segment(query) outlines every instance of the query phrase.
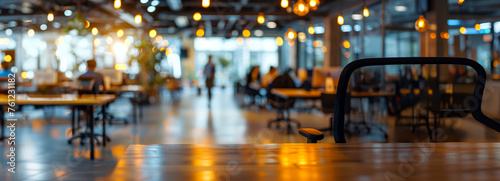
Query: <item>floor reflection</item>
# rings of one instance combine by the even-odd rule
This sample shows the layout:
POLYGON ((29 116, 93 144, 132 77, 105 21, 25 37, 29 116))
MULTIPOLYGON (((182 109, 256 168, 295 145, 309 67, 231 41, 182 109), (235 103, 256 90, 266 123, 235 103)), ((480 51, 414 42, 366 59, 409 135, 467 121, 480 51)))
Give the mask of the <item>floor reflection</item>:
MULTIPOLYGON (((114 168, 118 166, 143 167, 153 167, 169 160, 157 160, 153 163, 133 163, 119 162, 120 158, 126 157, 125 153, 131 144, 153 145, 158 144, 239 144, 248 143, 252 144, 275 143, 303 143, 307 141, 298 134, 287 135, 284 129, 267 129, 267 121, 275 117, 275 111, 240 108, 241 96, 234 96, 227 90, 215 90, 213 101, 209 109, 206 96, 197 96, 186 91, 181 100, 175 104, 165 98, 161 104, 145 106, 143 119, 137 125, 116 123, 108 126, 107 130, 112 141, 104 149, 101 145, 96 147, 96 162, 89 161, 88 144, 80 145, 77 140, 73 145, 68 145, 65 140, 71 136, 69 118, 70 112, 67 107, 58 107, 50 110, 50 116, 45 116, 43 110, 27 106, 22 113, 29 119, 18 122, 20 124, 16 131, 17 137, 17 174, 9 174, 1 164, 0 180, 52 180, 57 178, 67 180, 105 180, 110 179, 110 175, 128 175, 114 168)), ((354 109, 352 115, 353 122, 358 122, 364 118, 372 126, 382 127, 381 131, 363 132, 346 137, 350 142, 428 142, 428 135, 423 126, 413 130, 403 124, 409 120, 396 121, 395 117, 378 113, 384 111, 383 106, 379 105, 373 112, 364 112, 367 114, 359 114, 360 109, 354 109), (382 131, 388 132, 388 139, 384 138, 382 131)), ((248 156, 249 160, 240 160, 240 162, 251 162, 261 164, 273 162, 280 165, 299 166, 313 166, 326 160, 317 160, 318 156, 308 154, 308 149, 298 148, 291 150, 282 150, 282 154, 276 153, 272 156, 264 155, 265 151, 250 147, 240 149, 240 154, 248 156)), ((454 142, 458 141, 475 142, 496 141, 500 138, 499 134, 486 128, 468 116, 466 119, 448 120, 443 123, 443 130, 447 137, 446 141, 454 142)), ((302 112, 293 111, 291 115, 294 119, 301 121, 303 127, 323 128, 329 125, 329 118, 318 111, 302 112)), ((206 151, 202 146, 191 154, 198 159, 191 164, 201 166, 214 164, 211 153, 206 151)), ((118 117, 129 118, 131 105, 124 100, 120 99, 115 102, 116 108, 109 109, 118 117)), ((198 170, 191 178, 199 180, 213 180, 226 175, 213 170, 198 170)), ((0 154, 6 155, 9 146, 4 142, 0 142, 0 154)), ((316 171, 304 172, 303 178, 320 178, 321 176, 308 174, 316 171)), ((321 143, 334 143, 333 137, 329 134, 321 143)), ((161 178, 163 170, 157 170, 151 178, 161 178)), ((165 150, 148 150, 151 157, 158 154, 165 150)), ((325 155, 328 159, 342 159, 341 155, 325 155)), ((154 172, 151 170, 144 170, 140 173, 145 176, 154 172)), ((279 175, 284 178, 290 170, 283 170, 279 175)), ((0 162, 5 163, 9 158, 2 156, 0 162)), ((102 127, 98 125, 96 129, 99 134, 102 127)), ((270 173, 257 173, 265 177, 270 173)), ((112 179, 119 180, 120 176, 112 179)))

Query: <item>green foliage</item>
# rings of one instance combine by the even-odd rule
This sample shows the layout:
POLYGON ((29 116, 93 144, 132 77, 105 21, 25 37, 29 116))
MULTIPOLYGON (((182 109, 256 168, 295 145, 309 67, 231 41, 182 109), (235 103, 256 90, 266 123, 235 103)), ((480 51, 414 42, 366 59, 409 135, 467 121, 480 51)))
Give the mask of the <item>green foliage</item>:
POLYGON ((139 46, 133 46, 138 49, 140 53, 136 56, 130 56, 129 65, 131 65, 133 60, 136 60, 139 65, 140 69, 139 78, 139 83, 144 86, 145 90, 155 90, 165 82, 165 78, 163 78, 155 67, 157 64, 159 67, 161 59, 166 55, 161 51, 159 50, 149 41, 142 40, 139 46))
POLYGON ((232 62, 228 59, 223 58, 219 58, 218 60, 220 65, 225 68, 229 67, 229 66, 231 63, 232 62))
POLYGON ((77 30, 78 34, 78 36, 85 36, 91 32, 90 28, 85 28, 85 24, 86 20, 83 15, 83 14, 79 12, 77 13, 76 13, 73 19, 69 21, 63 26, 62 30, 64 33, 68 33, 72 30, 77 30))

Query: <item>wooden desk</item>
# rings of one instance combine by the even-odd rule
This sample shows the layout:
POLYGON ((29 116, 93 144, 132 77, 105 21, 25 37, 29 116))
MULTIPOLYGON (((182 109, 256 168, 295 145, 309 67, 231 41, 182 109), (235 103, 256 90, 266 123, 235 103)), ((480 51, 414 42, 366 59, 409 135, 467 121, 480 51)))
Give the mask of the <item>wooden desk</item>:
MULTIPOLYGON (((288 99, 289 98, 303 98, 318 99, 321 97, 321 93, 325 91, 321 90, 317 90, 313 89, 309 91, 303 90, 305 89, 295 88, 276 88, 271 90, 271 94, 272 93, 282 98, 288 99)), ((361 98, 366 97, 390 97, 395 96, 395 93, 389 92, 350 92, 351 97, 361 98)), ((336 92, 332 92, 331 94, 336 94, 336 92)))
POLYGON ((416 180, 454 181, 459 180, 500 180, 500 161, 497 156, 500 151, 500 143, 376 143, 354 144, 332 144, 322 143, 316 144, 298 143, 296 144, 255 144, 233 145, 193 145, 189 144, 171 145, 131 145, 118 162, 112 174, 106 177, 106 180, 115 180, 121 178, 126 178, 132 180, 165 180, 169 179, 178 180, 416 180))
POLYGON ((133 108, 133 122, 136 123, 137 121, 137 112, 139 112, 139 117, 143 118, 143 109, 140 103, 142 94, 143 93, 146 91, 144 87, 140 85, 123 85, 119 86, 112 86, 104 92, 109 93, 114 93, 114 94, 127 92, 134 93, 135 95, 135 99, 136 100, 132 101, 133 108))
POLYGON ((279 97, 287 99, 290 98, 320 98, 321 96, 322 91, 313 89, 309 91, 304 90, 306 89, 296 88, 273 88, 275 89, 271 89, 271 93, 279 97))
MULTIPOLYGON (((115 100, 115 95, 107 95, 103 94, 93 95, 82 95, 80 96, 72 94, 50 95, 37 95, 17 94, 15 98, 15 105, 37 105, 56 106, 60 106, 65 105, 74 107, 75 106, 103 106, 103 117, 106 117, 105 105, 115 100)), ((4 107, 8 106, 8 95, 0 94, 0 104, 2 107, 0 113, 1 133, 1 139, 4 139, 5 118, 4 117, 4 107)), ((93 161, 94 157, 94 117, 88 115, 91 134, 90 138, 91 152, 90 156, 93 161)), ((106 131, 105 120, 102 121, 103 127, 103 136, 106 137, 106 131)), ((74 128, 74 114, 72 120, 72 129, 74 128)), ((93 115, 93 109, 90 109, 89 115, 93 115)), ((104 138, 103 144, 104 146, 106 142, 104 138)), ((72 130, 73 134, 74 134, 74 130, 72 130)))

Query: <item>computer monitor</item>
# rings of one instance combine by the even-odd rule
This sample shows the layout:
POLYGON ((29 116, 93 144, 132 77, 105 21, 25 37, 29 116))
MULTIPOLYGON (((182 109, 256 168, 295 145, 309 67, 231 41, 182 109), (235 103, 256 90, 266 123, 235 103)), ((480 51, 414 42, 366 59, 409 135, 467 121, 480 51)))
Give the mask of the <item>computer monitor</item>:
POLYGON ((112 68, 106 68, 102 69, 97 69, 96 72, 101 73, 99 74, 103 75, 104 79, 106 85, 122 85, 123 83, 123 73, 120 71, 116 70, 112 68), (110 78, 105 78, 108 77, 110 78))
POLYGON ((339 66, 335 66, 333 67, 329 67, 325 68, 321 67, 315 67, 313 68, 312 83, 312 87, 315 88, 319 88, 324 86, 325 82, 327 77, 331 77, 335 80, 335 84, 337 84, 339 78, 343 68, 339 66))
POLYGON ((41 71, 37 71, 33 74, 35 75, 33 80, 36 84, 37 86, 56 85, 58 82, 58 72, 53 70, 43 70, 41 71))

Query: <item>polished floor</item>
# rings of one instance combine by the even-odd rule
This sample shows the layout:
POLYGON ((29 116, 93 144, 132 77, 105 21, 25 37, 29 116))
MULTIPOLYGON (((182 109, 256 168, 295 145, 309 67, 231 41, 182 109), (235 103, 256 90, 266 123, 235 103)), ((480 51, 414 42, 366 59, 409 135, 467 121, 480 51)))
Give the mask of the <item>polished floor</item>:
MULTIPOLYGON (((158 144, 255 144, 278 143, 303 143, 307 141, 298 134, 287 135, 285 129, 267 129, 267 121, 275 117, 274 111, 263 109, 257 107, 241 108, 243 97, 233 95, 230 89, 217 89, 210 107, 205 95, 197 96, 194 91, 186 91, 181 95, 178 102, 172 101, 168 94, 163 97, 160 103, 155 105, 145 106, 143 119, 137 124, 128 124, 118 123, 108 126, 107 130, 112 141, 105 147, 97 146, 95 162, 89 160, 88 144, 80 145, 77 140, 73 145, 66 144, 66 139, 70 137, 69 108, 63 107, 34 109, 33 107, 25 107, 22 113, 27 119, 21 121, 16 130, 16 174, 8 173, 7 156, 9 147, 5 141, 0 143, 2 157, 0 157, 0 180, 109 180, 112 173, 116 172, 117 165, 126 152, 129 146, 135 144, 149 145, 158 144)), ((374 125, 382 129, 369 132, 361 131, 348 139, 355 142, 428 142, 426 129, 418 128, 414 131, 399 123, 404 121, 395 121, 394 117, 376 113, 364 116, 374 120, 374 125), (383 132, 388 132, 388 139, 384 139, 383 132)), ((448 121, 443 128, 446 137, 443 141, 478 142, 500 141, 500 134, 493 132, 470 118, 448 121)), ((327 127, 329 119, 318 110, 292 112, 292 117, 301 122, 302 127, 311 127, 318 128, 327 127)), ((127 99, 118 99, 111 106, 111 111, 118 117, 128 118, 132 106, 127 99)), ((320 142, 327 143, 334 143, 333 137, 328 136, 320 142)), ((304 101, 298 105, 312 105, 313 101, 304 101)), ((354 114, 352 119, 362 119, 360 114, 354 114)), ((384 109, 374 109, 378 112, 384 109)), ((95 129, 100 130, 100 126, 95 129)))

